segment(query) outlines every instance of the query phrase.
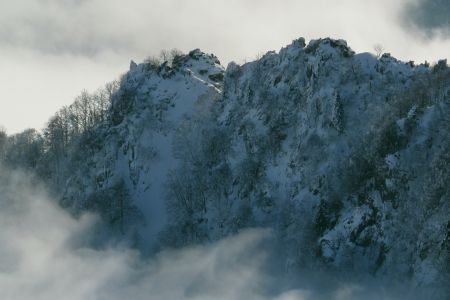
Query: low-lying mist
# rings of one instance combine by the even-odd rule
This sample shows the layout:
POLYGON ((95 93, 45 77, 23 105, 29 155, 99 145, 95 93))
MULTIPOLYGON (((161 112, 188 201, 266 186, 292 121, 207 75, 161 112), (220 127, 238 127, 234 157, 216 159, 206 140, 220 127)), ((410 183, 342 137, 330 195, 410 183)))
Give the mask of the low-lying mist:
POLYGON ((147 299, 193 299, 197 300, 218 299, 275 299, 280 300, 303 299, 394 299, 387 291, 378 286, 368 289, 358 285, 322 278, 312 280, 310 274, 287 274, 279 260, 277 249, 273 247, 274 237, 270 230, 253 229, 211 244, 175 250, 165 250, 150 258, 142 258, 137 251, 120 245, 100 248, 90 248, 86 242, 96 220, 95 216, 88 215, 75 219, 51 200, 44 187, 32 177, 23 173, 2 170, 0 174, 0 299, 7 300, 33 300, 126 299, 132 300, 147 299))

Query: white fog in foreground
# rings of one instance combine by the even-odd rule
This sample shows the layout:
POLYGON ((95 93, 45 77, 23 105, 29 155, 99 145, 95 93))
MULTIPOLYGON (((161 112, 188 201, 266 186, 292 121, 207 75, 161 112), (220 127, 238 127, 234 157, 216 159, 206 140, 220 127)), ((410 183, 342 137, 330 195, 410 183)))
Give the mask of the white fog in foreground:
MULTIPOLYGON (((118 247, 114 249, 96 250, 83 247, 83 240, 95 218, 85 217, 75 220, 53 204, 43 190, 33 184, 21 174, 14 173, 11 178, 6 179, 10 174, 2 173, 0 192, 0 298, 4 300, 13 299, 55 300, 60 299, 72 300, 85 299, 226 299, 267 299, 258 292, 267 284, 265 276, 259 273, 259 269, 265 258, 265 252, 256 248, 266 237, 266 232, 259 230, 251 231, 209 246, 161 253, 157 258, 146 261, 140 260, 136 252, 118 247)), ((297 298, 300 292, 290 292, 297 298)))
POLYGON ((273 242, 271 233, 261 229, 247 230, 236 236, 205 246, 199 246, 176 250, 166 250, 149 259, 141 258, 136 251, 119 246, 110 247, 102 250, 89 248, 86 243, 95 220, 94 216, 86 216, 76 220, 55 205, 49 198, 44 189, 23 173, 1 171, 0 179, 0 300, 52 300, 63 299, 67 300, 164 299, 224 300, 233 299, 281 300, 328 299, 393 299, 384 288, 379 286, 371 287, 371 292, 357 285, 332 281, 308 274, 297 276, 293 273, 281 275, 276 256, 269 247, 273 242))

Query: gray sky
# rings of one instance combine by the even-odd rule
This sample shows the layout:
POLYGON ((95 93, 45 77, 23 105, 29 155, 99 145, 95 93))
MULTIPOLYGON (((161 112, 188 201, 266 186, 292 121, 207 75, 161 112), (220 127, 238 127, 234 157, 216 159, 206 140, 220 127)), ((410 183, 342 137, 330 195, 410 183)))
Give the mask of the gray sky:
POLYGON ((233 60, 239 63, 254 59, 256 55, 269 50, 278 50, 300 36, 307 39, 323 37, 344 38, 354 50, 359 52, 372 51, 374 44, 380 43, 386 51, 403 60, 432 61, 450 56, 450 0, 229 0, 129 0, 125 2, 117 0, 0 0, 0 111, 0 122, 11 134, 29 127, 42 128, 49 117, 63 105, 70 104, 82 89, 93 90, 114 79, 127 70, 130 59, 140 61, 150 55, 157 55, 161 49, 176 48, 187 51, 197 48, 217 55, 224 65, 233 60))

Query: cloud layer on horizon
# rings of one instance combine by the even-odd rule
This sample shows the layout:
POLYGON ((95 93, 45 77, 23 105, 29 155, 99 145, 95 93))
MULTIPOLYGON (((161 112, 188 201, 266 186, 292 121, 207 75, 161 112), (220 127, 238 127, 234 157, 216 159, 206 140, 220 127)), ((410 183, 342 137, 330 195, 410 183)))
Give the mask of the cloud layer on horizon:
MULTIPOLYGON (((188 3, 175 0, 131 1, 127 6, 116 0, 34 0, 30 1, 18 0, 0 11, 0 48, 7 47, 31 50, 46 55, 67 55, 93 57, 107 53, 138 56, 154 54, 165 48, 179 47, 186 51, 202 46, 207 51, 215 50, 217 55, 227 61, 257 54, 258 49, 247 50, 249 45, 242 43, 242 38, 251 43, 255 43, 260 47, 259 51, 270 50, 265 48, 276 42, 280 48, 283 44, 277 36, 282 36, 285 43, 299 36, 310 38, 327 36, 349 38, 349 44, 360 48, 358 40, 369 32, 376 43, 385 35, 399 35, 404 24, 414 24, 416 29, 429 30, 439 29, 447 31, 450 27, 450 2, 443 0, 372 0, 364 1, 348 0, 334 4, 324 0, 312 1, 307 0, 301 1, 285 0, 282 5, 271 0, 251 0, 247 1, 229 0, 193 0, 188 3)), ((402 33, 414 35, 413 30, 402 33)))
MULTIPOLYGON (((233 60, 240 63, 254 59, 257 55, 270 50, 277 50, 300 36, 310 39, 329 36, 346 39, 351 47, 358 52, 373 51, 374 44, 382 44, 385 51, 400 59, 421 62, 427 60, 432 62, 449 55, 450 39, 444 39, 444 35, 428 34, 428 29, 444 31, 432 23, 419 21, 424 20, 430 21, 437 8, 429 8, 429 0, 350 0, 340 1, 318 0, 286 0, 281 3, 270 0, 194 0, 190 1, 168 0, 130 0, 126 5, 120 0, 19 0, 0 4, 0 79, 2 83, 2 94, 0 98, 0 123, 12 133, 31 127, 41 128, 49 117, 61 107, 70 103, 82 89, 94 90, 103 84, 116 78, 127 69, 130 60, 141 61, 150 55, 157 55, 161 49, 178 48, 185 52, 198 48, 218 56, 224 65, 233 60), (435 37, 424 41, 423 36, 435 37)), ((437 20, 445 25, 445 14, 437 20)), ((446 0, 434 0, 444 4, 446 0)))
POLYGON ((424 38, 438 37, 447 39, 450 38, 450 1, 446 0, 417 0, 406 3, 402 13, 403 21, 405 25, 411 29, 419 30, 422 31, 424 38))

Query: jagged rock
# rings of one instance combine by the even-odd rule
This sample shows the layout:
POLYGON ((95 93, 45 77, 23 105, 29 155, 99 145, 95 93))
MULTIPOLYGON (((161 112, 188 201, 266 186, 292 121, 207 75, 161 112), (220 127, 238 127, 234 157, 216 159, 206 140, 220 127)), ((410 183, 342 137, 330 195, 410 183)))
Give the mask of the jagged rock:
POLYGON ((130 65, 129 69, 130 71, 136 68, 137 66, 137 65, 132 59, 130 62, 130 65))

